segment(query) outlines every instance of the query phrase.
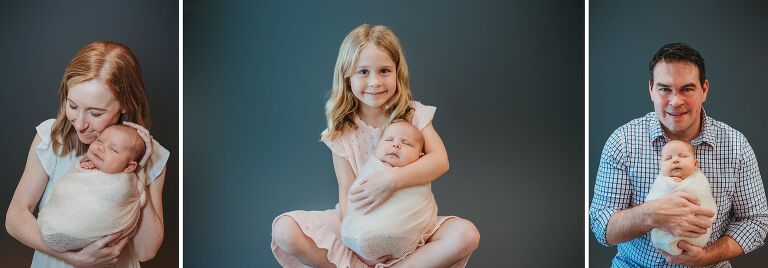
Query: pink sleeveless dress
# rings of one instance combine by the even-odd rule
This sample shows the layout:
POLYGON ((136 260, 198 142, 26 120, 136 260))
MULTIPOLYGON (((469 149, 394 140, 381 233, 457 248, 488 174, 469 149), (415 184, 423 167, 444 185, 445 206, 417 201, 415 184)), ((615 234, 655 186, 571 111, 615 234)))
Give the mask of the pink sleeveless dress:
MULTIPOLYGON (((353 251, 342 244, 341 235, 341 220, 339 208, 334 208, 323 211, 307 211, 299 210, 283 213, 274 219, 273 224, 279 217, 287 216, 293 219, 301 228, 304 234, 313 240, 318 247, 328 250, 327 259, 338 267, 369 267, 353 251)), ((357 117, 354 118, 358 128, 344 133, 344 135, 333 140, 321 139, 334 154, 346 158, 349 162, 356 177, 360 169, 375 151, 375 146, 382 134, 384 128, 375 128, 368 125, 357 117)), ((410 106, 414 108, 414 112, 411 123, 421 131, 430 124, 434 115, 436 108, 413 101, 410 106)), ((419 249, 440 227, 446 220, 459 217, 453 216, 440 216, 433 228, 422 236, 416 248, 399 259, 392 259, 384 263, 378 264, 374 267, 389 267, 393 265, 419 249)), ((271 245, 272 251, 279 263, 284 267, 307 267, 290 255, 280 249, 272 239, 271 245)), ((453 267, 465 267, 469 257, 467 257, 453 267)), ((321 135, 325 138, 326 129, 321 135)))

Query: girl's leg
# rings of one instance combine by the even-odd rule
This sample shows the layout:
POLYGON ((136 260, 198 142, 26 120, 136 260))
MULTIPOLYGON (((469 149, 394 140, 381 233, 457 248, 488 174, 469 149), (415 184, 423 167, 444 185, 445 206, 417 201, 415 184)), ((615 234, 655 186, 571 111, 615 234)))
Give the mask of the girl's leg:
POLYGON ((318 248, 314 241, 303 233, 298 224, 292 218, 285 216, 281 216, 275 223, 272 232, 273 239, 280 249, 294 257, 304 264, 313 267, 335 267, 327 258, 327 249, 318 248))
POLYGON ((458 218, 453 218, 445 221, 443 224, 425 244, 403 260, 397 263, 394 267, 448 267, 457 263, 470 255, 478 246, 480 237, 479 232, 473 223, 467 220, 458 218))

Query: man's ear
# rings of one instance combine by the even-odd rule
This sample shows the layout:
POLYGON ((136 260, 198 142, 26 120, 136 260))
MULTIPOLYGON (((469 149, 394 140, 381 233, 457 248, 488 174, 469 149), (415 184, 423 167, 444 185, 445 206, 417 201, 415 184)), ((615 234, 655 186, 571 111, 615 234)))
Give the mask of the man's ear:
POLYGON ((705 102, 707 97, 709 86, 708 80, 705 79, 703 84, 702 85, 703 96, 702 103, 705 102))
POLYGON ((130 173, 134 171, 137 167, 138 165, 136 161, 130 161, 128 165, 123 172, 126 173, 130 173))

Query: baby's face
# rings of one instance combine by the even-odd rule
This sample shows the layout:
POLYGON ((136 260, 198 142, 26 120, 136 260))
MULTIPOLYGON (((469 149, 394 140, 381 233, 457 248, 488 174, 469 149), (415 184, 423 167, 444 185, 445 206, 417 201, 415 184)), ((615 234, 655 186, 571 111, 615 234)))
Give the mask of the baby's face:
POLYGON ((419 131, 414 126, 407 122, 397 122, 388 126, 385 130, 376 148, 375 157, 389 164, 394 167, 401 167, 414 162, 422 155, 423 143, 423 137, 419 131))
POLYGON ((660 168, 662 175, 684 179, 693 173, 696 169, 698 165, 698 161, 696 159, 689 144, 679 141, 671 141, 662 148, 660 168))
POLYGON ((132 172, 136 167, 136 158, 138 153, 137 146, 143 146, 143 141, 137 133, 130 132, 136 132, 134 128, 119 126, 121 127, 110 126, 103 131, 89 147, 86 155, 88 159, 92 161, 97 169, 106 173, 132 172))

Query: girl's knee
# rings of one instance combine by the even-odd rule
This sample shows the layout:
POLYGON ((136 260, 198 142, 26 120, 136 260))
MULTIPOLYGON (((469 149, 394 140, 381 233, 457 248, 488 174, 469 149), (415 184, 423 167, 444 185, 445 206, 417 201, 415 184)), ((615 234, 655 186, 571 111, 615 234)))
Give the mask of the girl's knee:
POLYGON ((468 254, 472 252, 477 248, 479 244, 480 236, 479 232, 475 225, 470 221, 463 219, 455 219, 451 224, 451 228, 453 236, 460 251, 464 253, 468 254))
POLYGON ((280 216, 275 222, 272 228, 272 238, 275 243, 284 251, 292 255, 294 255, 300 248, 300 236, 304 234, 302 234, 299 226, 291 217, 285 216, 280 216))

